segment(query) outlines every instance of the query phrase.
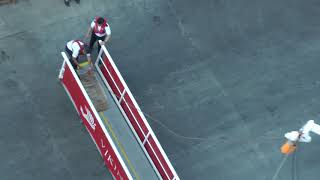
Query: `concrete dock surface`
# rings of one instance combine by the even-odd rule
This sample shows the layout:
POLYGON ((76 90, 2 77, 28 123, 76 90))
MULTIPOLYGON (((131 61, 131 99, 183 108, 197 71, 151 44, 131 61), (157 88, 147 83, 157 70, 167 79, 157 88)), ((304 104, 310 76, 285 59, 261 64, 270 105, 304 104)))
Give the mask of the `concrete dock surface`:
MULTIPOLYGON (((289 131, 298 129, 310 118, 320 123, 320 1, 284 0, 280 1, 246 0, 235 1, 227 0, 203 0, 199 1, 185 0, 81 0, 80 5, 71 0, 71 7, 66 7, 62 0, 17 0, 16 4, 0 5, 0 123, 0 179, 7 180, 88 180, 101 180, 112 179, 88 133, 81 123, 71 102, 58 80, 58 73, 63 59, 60 54, 68 40, 83 38, 93 18, 100 15, 107 17, 112 30, 112 36, 107 48, 140 106, 181 179, 192 180, 271 180, 283 158, 279 148, 284 141, 283 134, 289 131)), ((316 154, 320 151, 320 137, 314 135, 311 144, 301 144, 295 156, 289 156, 278 176, 278 180, 298 179, 305 180, 319 180, 320 157, 316 154)))

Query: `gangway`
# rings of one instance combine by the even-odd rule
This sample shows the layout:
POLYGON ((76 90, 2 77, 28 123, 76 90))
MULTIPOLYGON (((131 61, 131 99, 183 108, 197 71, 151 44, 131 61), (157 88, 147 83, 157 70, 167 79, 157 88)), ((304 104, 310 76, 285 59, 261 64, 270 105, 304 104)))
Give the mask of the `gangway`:
POLYGON ((73 68, 65 53, 61 52, 64 59, 59 75, 59 78, 90 135, 95 143, 107 167, 115 179, 144 179, 148 180, 159 179, 178 180, 179 178, 172 165, 136 102, 113 61, 105 46, 103 45, 93 67, 90 64, 84 65, 77 73, 73 68))

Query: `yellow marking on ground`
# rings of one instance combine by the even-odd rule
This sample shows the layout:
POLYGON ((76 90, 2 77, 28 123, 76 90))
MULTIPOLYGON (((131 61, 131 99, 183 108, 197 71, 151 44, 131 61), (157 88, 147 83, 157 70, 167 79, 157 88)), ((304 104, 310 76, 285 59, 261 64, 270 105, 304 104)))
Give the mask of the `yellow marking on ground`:
POLYGON ((115 134, 109 122, 105 116, 102 112, 100 112, 100 116, 101 116, 108 127, 108 128, 110 131, 112 136, 116 142, 116 143, 120 149, 121 152, 124 157, 128 163, 129 166, 134 175, 137 180, 140 180, 140 178, 128 157, 122 145, 115 134))

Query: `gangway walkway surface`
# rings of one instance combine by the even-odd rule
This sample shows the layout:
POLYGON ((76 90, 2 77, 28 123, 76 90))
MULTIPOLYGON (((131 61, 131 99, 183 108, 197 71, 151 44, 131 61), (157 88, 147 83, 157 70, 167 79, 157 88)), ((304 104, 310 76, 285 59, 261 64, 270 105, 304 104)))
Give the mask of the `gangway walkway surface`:
MULTIPOLYGON (((120 111, 112 97, 110 93, 104 85, 103 89, 107 97, 108 103, 108 109, 99 113, 100 116, 108 130, 119 151, 134 179, 143 179, 150 180, 159 179, 156 173, 142 150, 120 111)), ((98 80, 102 83, 101 79, 98 80)))
MULTIPOLYGON (((156 173, 149 162, 134 136, 132 132, 129 128, 121 113, 118 108, 114 102, 110 103, 109 109, 103 112, 100 112, 100 116, 103 120, 103 122, 108 129, 110 133, 112 138, 116 145, 128 168, 132 175, 136 179, 144 179, 148 180, 159 179, 156 173)), ((112 101, 112 97, 108 93, 108 98, 112 101)))

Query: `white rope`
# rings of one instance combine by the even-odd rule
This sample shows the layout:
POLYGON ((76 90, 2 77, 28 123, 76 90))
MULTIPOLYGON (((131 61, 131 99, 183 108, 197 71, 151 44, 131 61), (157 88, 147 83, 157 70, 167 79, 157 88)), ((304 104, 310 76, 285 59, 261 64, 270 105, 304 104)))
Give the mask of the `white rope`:
POLYGON ((288 158, 289 154, 286 154, 279 166, 274 175, 272 179, 272 180, 276 180, 277 179, 281 169, 282 169, 282 168, 284 164, 288 158))
MULTIPOLYGON (((160 121, 154 118, 148 114, 137 108, 132 104, 131 104, 127 102, 127 103, 131 108, 135 108, 135 109, 143 114, 151 120, 155 122, 164 128, 170 133, 175 136, 182 139, 193 140, 208 140, 208 138, 194 137, 186 136, 179 134, 172 130, 170 128, 160 121)), ((117 98, 121 98, 118 96, 114 93, 113 93, 117 98)))
MULTIPOLYGON (((171 134, 175 137, 186 140, 193 141, 209 141, 216 140, 216 138, 204 137, 195 137, 182 135, 169 128, 169 127, 160 121, 155 118, 154 118, 150 115, 144 112, 140 109, 136 108, 134 105, 127 102, 127 103, 130 107, 134 108, 138 111, 145 115, 149 119, 158 124, 165 129, 171 134)), ((279 140, 284 138, 282 137, 275 137, 267 136, 263 136, 261 137, 257 137, 257 138, 265 140, 279 140)), ((247 138, 241 139, 237 138, 239 139, 234 139, 232 140, 241 141, 250 141, 254 139, 252 138, 247 138)), ((116 97, 120 98, 119 96, 112 92, 116 97)), ((230 140, 227 142, 231 142, 230 140)))
POLYGON ((210 138, 194 137, 186 136, 179 134, 172 130, 167 126, 163 123, 161 121, 157 120, 149 115, 141 111, 142 113, 150 119, 152 120, 163 127, 164 128, 170 133, 175 136, 182 139, 193 140, 199 140, 204 141, 202 140, 207 140, 210 138))

